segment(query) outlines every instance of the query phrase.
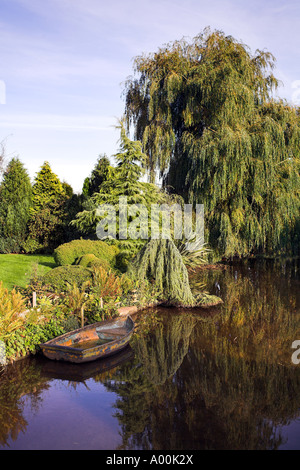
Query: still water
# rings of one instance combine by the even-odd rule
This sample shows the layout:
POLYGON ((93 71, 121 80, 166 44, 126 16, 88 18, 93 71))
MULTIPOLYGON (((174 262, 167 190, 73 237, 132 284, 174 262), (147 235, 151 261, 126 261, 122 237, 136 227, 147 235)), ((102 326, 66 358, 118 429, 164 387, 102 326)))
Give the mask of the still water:
POLYGON ((21 361, 8 368, 0 378, 0 449, 99 449, 186 450, 209 449, 300 449, 300 366, 292 363, 292 342, 300 338, 300 262, 285 262, 248 262, 194 275, 192 281, 193 285, 205 283, 208 291, 221 297, 224 302, 222 306, 194 311, 158 308, 148 310, 137 318, 139 326, 130 346, 124 352, 109 359, 81 365, 58 363, 39 356, 21 361))

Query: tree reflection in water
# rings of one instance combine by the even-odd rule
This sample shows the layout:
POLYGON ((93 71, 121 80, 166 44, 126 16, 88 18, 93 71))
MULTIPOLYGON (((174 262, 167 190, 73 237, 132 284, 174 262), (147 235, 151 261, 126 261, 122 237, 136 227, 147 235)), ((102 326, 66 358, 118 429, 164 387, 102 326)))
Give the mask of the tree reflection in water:
MULTIPOLYGON (((231 267, 226 270, 202 275, 210 290, 215 286, 224 301, 222 306, 206 312, 168 309, 151 309, 139 318, 148 318, 148 323, 140 320, 140 328, 132 343, 134 358, 110 370, 90 375, 90 380, 103 384, 108 392, 113 391, 118 395, 114 405, 114 414, 118 421, 122 436, 122 449, 190 450, 199 449, 277 449, 283 444, 282 427, 299 417, 300 393, 300 367, 291 363, 291 342, 300 338, 299 284, 297 265, 285 266, 285 272, 278 268, 247 266, 231 267), (145 324, 153 325, 153 329, 145 328, 145 324)), ((22 415, 22 402, 24 396, 30 397, 32 407, 39 407, 41 393, 47 386, 46 373, 36 367, 31 368, 29 362, 26 369, 19 364, 7 375, 2 376, 0 386, 1 424, 0 438, 3 446, 9 435, 13 438, 21 431, 25 431, 26 423, 22 415)))
POLYGON ((25 399, 30 400, 30 405, 33 412, 37 410, 41 403, 43 393, 48 387, 47 379, 41 376, 41 371, 35 364, 28 360, 24 360, 7 367, 4 372, 0 375, 0 446, 7 447, 9 438, 16 440, 20 432, 25 432, 27 427, 27 422, 23 415, 25 399))
POLYGON ((245 273, 241 267, 214 274, 212 281, 219 286, 222 280, 224 306, 214 311, 215 315, 203 317, 189 314, 185 311, 156 311, 156 316, 161 314, 164 319, 163 325, 149 337, 139 339, 135 346, 135 366, 122 382, 106 383, 107 387, 117 392, 120 397, 116 404, 118 418, 122 426, 123 436, 123 448, 165 449, 278 449, 282 443, 281 428, 299 415, 300 391, 300 369, 291 363, 291 342, 300 336, 299 283, 297 267, 292 264, 290 268, 292 272, 283 279, 280 271, 267 269, 263 266, 245 273))

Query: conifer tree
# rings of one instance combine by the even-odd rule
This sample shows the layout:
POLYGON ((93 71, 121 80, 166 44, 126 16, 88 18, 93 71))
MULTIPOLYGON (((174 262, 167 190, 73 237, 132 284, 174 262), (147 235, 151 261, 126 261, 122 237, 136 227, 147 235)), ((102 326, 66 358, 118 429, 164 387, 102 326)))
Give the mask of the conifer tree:
POLYGON ((66 219, 65 208, 65 204, 69 197, 66 191, 70 193, 70 188, 62 184, 57 176, 53 172, 48 162, 44 162, 40 170, 37 174, 32 188, 33 202, 30 214, 31 216, 29 225, 30 239, 36 241, 36 247, 40 249, 52 250, 56 246, 63 242, 64 225, 66 219))
POLYGON ((91 197, 95 193, 99 192, 101 184, 111 178, 113 173, 113 168, 110 164, 110 162, 105 154, 99 157, 94 168, 91 173, 89 177, 85 178, 83 187, 82 191, 83 195, 87 197, 91 197))
POLYGON ((148 208, 153 202, 158 202, 162 195, 154 184, 143 182, 141 178, 144 172, 143 165, 146 159, 146 155, 142 151, 142 146, 140 142, 130 140, 126 133, 123 122, 120 122, 120 148, 118 153, 114 156, 117 164, 113 171, 113 178, 109 178, 100 185, 98 192, 95 192, 84 204, 84 210, 78 213, 72 223, 84 233, 94 237, 96 233, 96 226, 101 218, 98 212, 98 208, 103 204, 108 204, 116 207, 117 219, 119 214, 119 205, 120 197, 127 197, 127 205, 136 204, 142 204, 148 208))
POLYGON ((0 235, 4 238, 9 238, 14 239, 20 243, 25 240, 27 229, 27 224, 29 219, 31 206, 32 206, 32 189, 29 176, 22 162, 17 158, 13 158, 9 163, 4 174, 0 189, 0 235))
POLYGON ((195 300, 190 288, 188 273, 181 256, 172 239, 152 239, 140 251, 130 266, 129 271, 134 277, 141 280, 148 279, 160 293, 160 299, 171 305, 188 306, 195 306, 195 300))
POLYGON ((32 216, 33 216, 44 208, 48 207, 54 210, 59 206, 61 201, 65 198, 65 191, 63 186, 58 177, 53 173, 49 163, 45 161, 40 170, 37 174, 34 182, 32 190, 33 198, 33 206, 31 212, 32 216))

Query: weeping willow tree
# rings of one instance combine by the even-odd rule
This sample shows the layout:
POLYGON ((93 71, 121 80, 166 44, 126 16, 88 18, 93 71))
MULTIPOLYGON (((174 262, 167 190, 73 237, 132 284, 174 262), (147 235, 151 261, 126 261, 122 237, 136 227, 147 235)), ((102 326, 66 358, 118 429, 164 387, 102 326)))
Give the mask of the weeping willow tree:
POLYGON ((279 83, 273 74, 275 59, 271 53, 259 50, 252 54, 248 47, 222 32, 206 29, 189 43, 185 39, 168 44, 153 54, 140 56, 135 59, 135 76, 128 79, 124 90, 125 100, 125 113, 128 127, 134 126, 136 138, 142 141, 144 151, 147 155, 146 166, 152 183, 157 172, 166 186, 192 204, 204 204, 207 241, 219 256, 248 255, 252 253, 276 253, 283 251, 297 253, 299 249, 300 177, 300 126, 299 109, 273 97, 279 83))

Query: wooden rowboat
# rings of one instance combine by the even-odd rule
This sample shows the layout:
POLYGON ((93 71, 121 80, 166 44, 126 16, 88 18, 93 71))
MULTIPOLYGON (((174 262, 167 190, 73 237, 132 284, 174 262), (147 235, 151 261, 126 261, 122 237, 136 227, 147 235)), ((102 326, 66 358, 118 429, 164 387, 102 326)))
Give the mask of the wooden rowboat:
POLYGON ((134 330, 135 325, 131 317, 127 317, 114 319, 96 323, 70 332, 60 336, 40 345, 43 354, 48 358, 53 360, 66 361, 74 363, 82 363, 92 361, 113 355, 124 349, 128 345, 134 330))

